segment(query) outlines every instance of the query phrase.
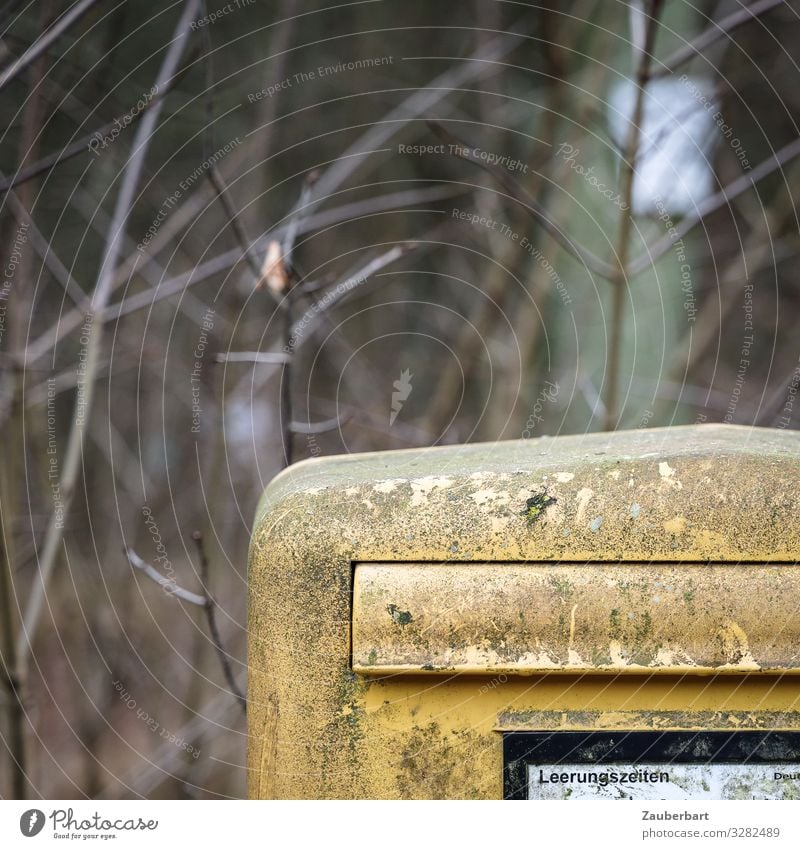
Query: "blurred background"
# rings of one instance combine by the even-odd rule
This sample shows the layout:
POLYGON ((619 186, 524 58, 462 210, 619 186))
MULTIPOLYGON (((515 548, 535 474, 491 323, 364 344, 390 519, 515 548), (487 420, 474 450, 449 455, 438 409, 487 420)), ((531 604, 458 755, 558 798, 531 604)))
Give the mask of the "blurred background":
POLYGON ((246 552, 255 508, 264 486, 286 464, 330 454, 713 421, 794 429, 800 423, 796 192, 800 175, 800 5, 792 0, 532 3, 495 0, 366 0, 337 4, 288 0, 190 0, 155 5, 137 0, 5 1, 0 9, 0 100, 5 117, 0 144, 2 278, 0 282, 0 509, 1 795, 5 797, 196 798, 245 795, 246 552))

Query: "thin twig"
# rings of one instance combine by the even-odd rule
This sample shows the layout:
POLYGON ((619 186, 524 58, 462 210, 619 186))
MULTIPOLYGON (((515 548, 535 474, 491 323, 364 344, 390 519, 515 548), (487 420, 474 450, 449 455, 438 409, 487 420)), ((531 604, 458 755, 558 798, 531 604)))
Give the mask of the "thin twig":
MULTIPOLYGON (((70 201, 93 231, 103 238, 107 230, 111 217, 91 194, 77 185, 70 201)), ((186 292, 180 299, 176 308, 200 328, 209 306, 190 292, 186 292)), ((152 290, 157 290, 167 272, 156 260, 147 263, 140 263, 132 268, 133 273, 126 278, 126 284, 130 282, 135 273, 142 277, 152 290)), ((126 250, 136 249, 136 241, 125 233, 123 241, 126 250)), ((115 292, 119 285, 119 274, 117 274, 114 286, 115 292)), ((103 320, 108 320, 106 311, 103 320)), ((138 257, 143 256, 137 251, 138 257)))
POLYGON ((33 219, 14 192, 9 192, 7 202, 18 223, 25 223, 30 229, 29 239, 32 245, 43 262, 67 293, 78 309, 85 313, 88 307, 89 299, 53 250, 52 245, 40 232, 33 219))
POLYGON ((220 353, 213 356, 214 362, 221 363, 246 363, 269 364, 275 365, 289 362, 291 358, 290 354, 279 352, 240 351, 236 352, 220 353))
MULTIPOLYGON (((76 373, 75 364, 71 364, 57 374, 51 376, 27 389, 25 393, 25 409, 32 409, 39 405, 46 403, 48 399, 63 392, 74 390, 80 381, 80 376, 76 373)), ((104 358, 98 362, 96 376, 98 380, 107 375, 111 362, 110 358, 104 358)), ((123 371, 119 358, 115 356, 114 367, 114 372, 116 376, 123 371)), ((139 353, 135 352, 134 356, 128 368, 137 368, 139 353)))
POLYGON ((328 310, 363 285, 378 271, 389 265, 418 247, 417 243, 409 243, 393 247, 369 261, 365 265, 341 282, 328 287, 328 292, 323 294, 322 298, 306 311, 293 327, 290 334, 294 347, 299 347, 303 342, 317 323, 316 319, 320 312, 320 307, 328 310))
POLYGON ((61 150, 44 157, 19 171, 12 177, 6 177, 0 180, 0 194, 5 193, 10 189, 18 186, 66 161, 78 155, 89 151, 88 145, 92 138, 96 138, 97 133, 105 134, 111 131, 115 126, 114 122, 109 122, 93 132, 84 136, 61 150))
MULTIPOLYGON (((301 235, 340 223, 399 208, 411 203, 427 203, 464 194, 463 187, 435 187, 426 189, 394 193, 380 197, 345 205, 304 218, 297 226, 297 235, 301 235)), ((150 306, 159 301, 184 292, 189 288, 227 270, 242 260, 241 249, 232 249, 200 264, 191 270, 169 279, 160 284, 156 292, 141 292, 108 307, 107 320, 118 318, 150 306)), ((38 358, 53 345, 46 340, 55 329, 43 333, 42 342, 38 340, 28 349, 28 361, 38 358)), ((269 240, 282 238, 288 229, 290 219, 258 239, 256 244, 260 250, 269 240)), ((70 315, 71 329, 80 324, 80 315, 74 317, 70 315)), ((300 283, 298 289, 305 293, 305 287, 300 283)), ((62 338, 65 332, 59 332, 58 339, 62 338)))
POLYGON ((697 56, 714 43, 742 25, 754 20, 777 6, 785 5, 785 0, 757 0, 757 1, 732 13, 718 22, 712 22, 712 25, 690 42, 677 50, 661 64, 659 68, 650 72, 649 79, 654 80, 667 76, 675 71, 679 66, 697 56))
MULTIPOLYGON (((301 220, 307 213, 308 203, 312 189, 317 180, 318 174, 313 171, 307 174, 303 182, 299 199, 289 217, 282 247, 283 255, 280 260, 284 263, 287 274, 288 287, 281 303, 282 339, 285 352, 293 352, 294 309, 298 293, 298 277, 294 255, 296 240, 301 220)), ((283 456, 285 467, 293 463, 293 431, 291 427, 293 416, 293 405, 291 380, 292 374, 291 356, 283 365, 280 386, 280 416, 283 456)))
POLYGON ((299 200, 295 207, 295 213, 290 215, 283 241, 283 261, 290 273, 297 277, 294 267, 294 251, 301 221, 305 217, 313 188, 318 179, 317 171, 311 171, 304 179, 299 200))
POLYGON ((547 213, 511 173, 504 169, 490 164, 475 154, 475 149, 461 140, 437 122, 429 121, 428 124, 433 131, 448 144, 451 155, 473 164, 492 176, 519 205, 540 226, 567 252, 592 272, 609 280, 614 274, 614 266, 606 262, 587 249, 579 246, 557 225, 553 223, 547 213))
MULTIPOLYGON (((51 514, 37 573, 24 613, 17 649, 17 668, 22 669, 26 664, 40 619, 49 581, 63 543, 65 522, 77 484, 83 452, 83 436, 91 410, 95 376, 99 361, 103 332, 102 317, 110 297, 124 232, 135 198, 146 155, 155 130, 163 101, 158 101, 139 123, 116 203, 97 280, 86 319, 89 339, 86 348, 83 386, 78 390, 59 486, 62 501, 60 514, 55 511, 51 514)), ((168 84, 175 72, 191 32, 191 24, 200 11, 200 0, 187 0, 156 80, 156 91, 168 84)))
POLYGON ((244 256, 254 276, 259 279, 261 268, 253 245, 249 239, 239 218, 239 214, 233 206, 228 192, 228 188, 218 169, 213 164, 206 170, 206 175, 209 181, 214 188, 217 197, 223 206, 227 217, 227 222, 230 226, 238 242, 244 256))
POLYGON ((204 606, 210 634, 213 643, 223 669, 224 674, 230 688, 237 699, 243 712, 247 713, 247 701, 235 678, 230 662, 230 657, 224 647, 216 620, 216 605, 210 591, 210 568, 203 541, 202 535, 199 531, 195 531, 192 536, 195 543, 200 561, 200 574, 205 594, 205 602, 204 606))
POLYGON ((362 165, 365 157, 360 155, 379 148, 410 122, 422 115, 428 114, 435 105, 465 84, 490 73, 500 71, 503 66, 501 60, 524 39, 523 31, 528 31, 527 26, 522 18, 506 32, 496 33, 494 38, 473 53, 434 79, 426 86, 416 91, 400 104, 381 117, 340 156, 332 167, 327 169, 314 188, 312 200, 320 200, 328 197, 362 165))
POLYGON ((82 153, 91 152, 91 142, 104 137, 126 120, 129 126, 139 121, 153 106, 167 95, 182 74, 176 74, 163 89, 159 89, 145 105, 133 115, 129 111, 120 115, 115 119, 105 124, 68 145, 61 150, 56 151, 26 166, 13 175, 0 180, 0 195, 69 160, 82 153))
MULTIPOLYGON (((8 370, 6 384, 10 385, 9 420, 2 428, 7 443, 15 449, 5 454, 0 482, 2 549, 0 553, 3 585, 0 589, 0 616, 3 620, 2 654, 8 708, 7 739, 6 746, 11 759, 11 781, 12 797, 22 799, 28 796, 29 759, 27 753, 25 696, 28 670, 18 662, 19 644, 17 635, 19 602, 14 581, 15 570, 23 564, 17 543, 22 471, 26 464, 25 452, 24 373, 16 361, 17 368, 8 370)), ((43 54, 28 68, 28 96, 22 115, 21 133, 18 140, 19 166, 23 167, 37 156, 46 110, 45 104, 37 95, 50 66, 47 55, 43 54)), ((34 270, 29 250, 20 246, 18 272, 23 290, 17 293, 9 311, 9 350, 18 356, 25 348, 25 323, 32 308, 34 270)), ((29 211, 35 205, 35 191, 33 185, 27 185, 13 198, 18 224, 17 234, 23 233, 22 218, 30 231, 30 240, 35 242, 38 232, 30 219, 29 211)), ((52 18, 53 2, 45 0, 39 10, 40 25, 44 30, 52 18)))
POLYGON ((170 579, 163 575, 151 565, 138 556, 131 547, 124 550, 130 565, 141 571, 162 588, 167 595, 176 597, 188 603, 201 607, 206 608, 208 604, 208 597, 190 591, 177 584, 174 579, 170 579))
MULTIPOLYGON (((298 225, 298 235, 367 216, 400 208, 413 203, 427 203, 464 194, 463 187, 439 186, 416 190, 402 191, 344 205, 309 216, 298 225)), ((138 293, 108 307, 99 320, 108 322, 150 307, 162 300, 184 293, 190 288, 228 270, 242 260, 242 250, 235 247, 175 277, 165 280, 157 289, 138 293)), ((63 338, 82 323, 86 313, 76 309, 60 317, 55 324, 29 344, 25 352, 26 363, 33 364, 52 349, 63 338)), ((115 288, 122 282, 127 281, 137 266, 135 260, 151 261, 150 255, 137 252, 133 259, 126 259, 119 268, 115 288)), ((257 240, 259 250, 270 239, 283 237, 289 225, 284 222, 257 240)), ((198 213, 188 206, 194 218, 198 213)))
POLYGON ((611 280, 613 284, 608 373, 605 398, 605 429, 611 431, 617 426, 619 413, 618 408, 619 376, 621 360, 625 297, 628 292, 628 267, 633 219, 632 206, 646 90, 659 17, 663 0, 651 0, 646 15, 644 40, 639 49, 634 110, 630 120, 621 167, 621 199, 619 224, 615 255, 616 264, 611 280))
POLYGON ((8 710, 8 750, 12 763, 13 779, 13 798, 25 798, 27 779, 25 771, 25 712, 21 682, 15 668, 15 641, 12 599, 14 595, 14 589, 11 558, 6 543, 11 533, 5 508, 10 501, 6 485, 0 499, 0 603, 3 609, 0 618, 0 669, 8 710))
POLYGON ((684 217, 678 224, 646 250, 643 254, 631 262, 629 268, 629 276, 635 276, 647 270, 665 253, 706 217, 713 212, 727 205, 737 197, 755 186, 762 179, 785 165, 800 154, 800 137, 783 147, 772 156, 738 178, 704 201, 698 204, 694 215, 684 217))
MULTIPOLYGON (((295 241, 299 231, 301 219, 307 214, 309 196, 318 176, 315 171, 310 171, 304 179, 299 198, 289 215, 282 246, 278 251, 283 253, 278 262, 283 263, 284 271, 285 291, 280 302, 281 322, 281 339, 285 353, 292 353, 294 349, 294 307, 301 290, 298 285, 299 277, 294 256, 295 241)), ((291 466, 294 459, 294 445, 292 425, 293 412, 292 389, 292 358, 288 357, 281 373, 279 410, 281 431, 281 446, 283 450, 283 466, 291 466)))
POLYGON ((294 433, 307 435, 320 434, 333 431, 339 429, 352 418, 352 413, 348 412, 340 416, 317 422, 304 422, 296 421, 290 422, 290 428, 294 433))
MULTIPOLYGON (((466 194, 464 187, 446 185, 396 192, 347 204, 304 217, 298 222, 296 235, 303 235, 344 222, 352 222, 368 216, 396 210, 412 204, 425 204, 466 194)), ((187 286, 202 282, 219 273, 225 272, 242 260, 242 252, 238 249, 231 249, 198 265, 191 271, 166 280, 159 287, 159 299, 183 292, 187 286)), ((283 239, 292 222, 291 213, 286 219, 253 242, 257 250, 263 250, 270 241, 283 239)), ((150 301, 128 299, 112 306, 113 316, 124 315, 150 305, 150 301)), ((150 261, 149 255, 138 253, 138 257, 144 256, 146 263, 150 261)), ((125 280, 130 275, 130 269, 125 268, 125 280)), ((359 188, 370 188, 369 184, 359 188)))
POLYGON ((0 90, 5 88, 7 84, 41 55, 63 34, 79 21, 100 0, 80 0, 60 18, 40 37, 33 42, 28 49, 8 66, 0 72, 0 90))
MULTIPOLYGON (((177 206, 146 246, 146 250, 140 250, 138 246, 120 263, 117 276, 117 286, 123 285, 127 282, 134 267, 142 267, 152 262, 165 247, 181 240, 176 238, 186 227, 191 228, 199 217, 205 213, 214 201, 216 192, 212 184, 206 181, 197 183, 194 190, 181 205, 177 206)), ((234 171, 244 162, 248 161, 250 156, 249 148, 254 145, 245 140, 224 158, 226 167, 234 171)), ((241 257, 241 251, 232 248, 228 253, 232 258, 230 265, 236 264, 241 257)))
MULTIPOLYGON (((696 320, 688 326, 682 337, 673 348, 673 353, 665 372, 676 380, 684 380, 705 356, 711 356, 714 362, 718 362, 721 337, 721 328, 729 314, 740 302, 733 294, 734 288, 751 279, 775 262, 775 242, 772 234, 779 231, 786 217, 796 212, 791 192, 787 192, 777 199, 763 215, 759 225, 749 233, 743 247, 717 276, 717 297, 703 302, 696 320), (709 355, 709 349, 716 339, 717 351, 709 355)), ((786 184, 793 187, 800 176, 800 162, 795 162, 786 176, 786 184)))

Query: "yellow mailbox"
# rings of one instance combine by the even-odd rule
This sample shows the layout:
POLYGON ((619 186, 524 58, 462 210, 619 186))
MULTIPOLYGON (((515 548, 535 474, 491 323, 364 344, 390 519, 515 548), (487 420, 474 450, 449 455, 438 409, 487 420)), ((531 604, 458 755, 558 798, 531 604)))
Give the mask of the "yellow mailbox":
POLYGON ((250 796, 258 798, 800 798, 800 437, 795 432, 703 425, 343 456, 305 461, 282 472, 267 489, 257 512, 250 557, 249 740, 250 796))

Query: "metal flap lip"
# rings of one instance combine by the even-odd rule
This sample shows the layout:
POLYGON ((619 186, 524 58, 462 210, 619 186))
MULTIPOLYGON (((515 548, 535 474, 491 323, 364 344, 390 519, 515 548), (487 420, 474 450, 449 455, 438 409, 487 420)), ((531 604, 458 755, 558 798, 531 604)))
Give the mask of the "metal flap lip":
POLYGON ((352 669, 365 676, 424 675, 482 675, 511 676, 549 674, 651 675, 800 674, 800 568, 796 564, 662 563, 418 563, 356 563, 353 588, 352 669), (757 595, 769 605, 769 618, 751 601, 757 595))

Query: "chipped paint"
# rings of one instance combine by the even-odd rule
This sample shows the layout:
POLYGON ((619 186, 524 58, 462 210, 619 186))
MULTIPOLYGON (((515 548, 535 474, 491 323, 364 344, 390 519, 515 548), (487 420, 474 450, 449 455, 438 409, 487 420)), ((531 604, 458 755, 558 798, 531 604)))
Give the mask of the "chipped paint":
POLYGON ((510 494, 506 491, 502 491, 498 492, 492 489, 483 489, 475 492, 469 496, 476 505, 490 511, 494 510, 498 507, 508 505, 511 500, 510 494))
POLYGON ((406 482, 404 479, 389 479, 387 480, 378 482, 373 486, 374 491, 385 494, 393 493, 399 485, 406 482))
POLYGON ((511 518, 506 516, 506 517, 500 516, 502 517, 493 516, 490 521, 491 521, 490 527, 493 534, 500 534, 508 527, 511 522, 511 518))
POLYGON ((733 620, 727 620, 719 631, 723 646, 723 650, 728 658, 728 663, 724 666, 736 666, 755 670, 761 668, 760 664, 756 662, 750 650, 748 637, 744 630, 733 620))
POLYGON ((680 490, 683 486, 681 481, 677 479, 675 469, 669 466, 668 462, 659 462, 659 474, 663 483, 672 488, 680 490))
POLYGON ((577 509, 576 517, 575 518, 578 523, 582 522, 589 502, 594 495, 594 491, 592 489, 584 487, 579 490, 576 495, 577 509))
POLYGON ((411 506, 416 507, 421 506, 427 503, 429 495, 435 490, 448 488, 452 484, 452 480, 447 477, 432 476, 410 481, 412 491, 411 506))
POLYGON ((628 659, 623 652, 622 644, 616 640, 611 640, 609 644, 609 655, 612 666, 627 666, 629 662, 628 659))

